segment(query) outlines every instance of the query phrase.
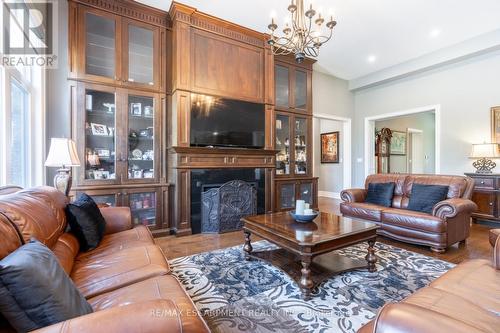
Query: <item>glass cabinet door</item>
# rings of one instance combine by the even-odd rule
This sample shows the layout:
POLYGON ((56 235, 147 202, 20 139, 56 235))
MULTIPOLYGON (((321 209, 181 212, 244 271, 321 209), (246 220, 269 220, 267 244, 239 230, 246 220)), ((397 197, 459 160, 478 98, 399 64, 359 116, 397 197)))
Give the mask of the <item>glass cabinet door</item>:
POLYGON ((291 149, 291 145, 290 141, 291 137, 290 116, 280 114, 276 114, 276 138, 275 149, 279 151, 276 156, 276 175, 289 175, 291 171, 290 169, 291 149))
POLYGON ((290 94, 289 79, 289 71, 288 67, 283 66, 279 65, 275 65, 275 102, 277 107, 282 107, 289 108, 290 106, 289 98, 290 94))
POLYGON ((85 30, 84 28, 85 48, 85 74, 116 80, 117 65, 116 56, 116 38, 117 20, 113 15, 99 14, 90 10, 85 10, 84 14, 85 30))
POLYGON ((125 44, 126 59, 124 63, 125 72, 128 83, 134 85, 140 85, 154 87, 157 81, 156 77, 160 68, 155 68, 155 64, 159 64, 157 53, 158 46, 156 45, 159 33, 158 29, 145 25, 140 25, 130 20, 125 20, 126 27, 125 31, 127 43, 125 44))
POLYGON ((96 183, 114 181, 116 178, 116 97, 113 90, 104 91, 95 89, 85 88, 84 104, 85 110, 85 119, 84 124, 85 142, 84 157, 85 161, 84 180, 92 183, 96 183))
POLYGON ((303 200, 311 205, 311 208, 314 204, 313 199, 313 186, 312 182, 310 183, 300 183, 299 186, 299 200, 303 200))
POLYGON ((278 187, 279 199, 279 205, 280 209, 290 209, 295 207, 295 199, 296 195, 295 190, 295 184, 294 182, 292 183, 280 183, 278 187))
POLYGON ((158 199, 156 190, 151 192, 129 193, 128 195, 132 218, 134 225, 143 225, 151 227, 155 226, 157 222, 157 201, 158 199))
POLYGON ((128 114, 127 145, 126 149, 127 153, 127 179, 132 180, 139 180, 143 182, 148 179, 152 181, 157 177, 156 172, 156 152, 155 145, 159 144, 155 142, 156 135, 155 130, 156 118, 156 101, 153 96, 129 95, 127 103, 128 107, 127 114, 128 114))
POLYGON ((308 145, 307 140, 308 126, 308 122, 306 118, 295 117, 295 135, 293 145, 294 143, 295 159, 295 174, 302 175, 307 174, 308 160, 308 145))
POLYGON ((307 73, 303 71, 296 69, 294 77, 294 107, 297 109, 307 110, 307 73))

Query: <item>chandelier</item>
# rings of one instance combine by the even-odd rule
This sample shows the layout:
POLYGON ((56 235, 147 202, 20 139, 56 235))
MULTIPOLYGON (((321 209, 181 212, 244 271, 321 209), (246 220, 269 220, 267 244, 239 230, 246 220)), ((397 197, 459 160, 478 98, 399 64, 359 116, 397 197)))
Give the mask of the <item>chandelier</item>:
POLYGON ((306 57, 317 57, 319 54, 319 49, 322 45, 330 40, 333 30, 337 23, 332 16, 326 24, 327 29, 323 29, 323 24, 325 21, 320 12, 316 17, 316 12, 311 4, 308 10, 304 12, 304 0, 292 0, 288 8, 291 15, 291 22, 286 22, 282 32, 283 36, 276 36, 275 33, 278 27, 273 17, 268 27, 271 32, 268 42, 271 46, 273 54, 278 55, 285 55, 293 53, 297 63, 301 63, 306 57))

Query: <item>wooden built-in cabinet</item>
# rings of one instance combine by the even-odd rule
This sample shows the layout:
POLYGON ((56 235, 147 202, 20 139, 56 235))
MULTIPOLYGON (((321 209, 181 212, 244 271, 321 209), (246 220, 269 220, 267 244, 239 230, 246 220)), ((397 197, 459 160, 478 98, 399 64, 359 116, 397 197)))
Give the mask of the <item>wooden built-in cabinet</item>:
POLYGON ((275 98, 274 113, 274 149, 278 151, 276 157, 275 180, 275 192, 274 209, 277 211, 294 209, 296 199, 302 199, 317 208, 317 178, 312 177, 312 93, 311 89, 312 81, 312 67, 313 61, 307 59, 303 64, 296 64, 292 57, 286 56, 275 57, 274 74, 274 82, 275 86, 274 93, 275 98))
POLYGON ((486 174, 466 173, 466 175, 474 179, 475 185, 471 200, 477 204, 478 208, 472 215, 473 221, 486 221, 500 223, 500 174, 486 174))
POLYGON ((275 57, 274 73, 275 89, 275 106, 276 110, 287 111, 312 114, 312 61, 306 60, 304 64, 297 64, 292 58, 288 57, 275 57))
POLYGON ((275 211, 283 211, 295 209, 296 200, 303 200, 314 208, 318 208, 318 197, 317 195, 318 179, 313 177, 298 180, 290 179, 282 179, 274 181, 276 185, 275 198, 275 211))
MULTIPOLYGON (((92 6, 95 1, 77 0, 70 2, 70 61, 70 77, 74 79, 140 89, 163 92, 166 88, 166 78, 167 68, 165 58, 167 38, 167 29, 162 24, 167 24, 167 15, 161 24, 157 20, 138 20, 119 14, 131 6, 128 13, 143 13, 144 9, 130 1, 122 1, 117 4, 113 1, 100 1, 104 4, 108 2, 116 4, 111 12, 108 7, 98 8, 92 6)), ((146 15, 153 15, 149 11, 146 15)), ((156 15, 160 15, 159 11, 156 15)))
POLYGON ((150 229, 155 236, 162 236, 170 234, 169 203, 169 186, 163 187, 143 187, 95 189, 81 189, 73 191, 72 198, 73 199, 84 193, 92 197, 95 202, 99 205, 106 205, 112 207, 130 207, 131 211, 132 223, 135 225, 144 225, 150 228, 150 229))
POLYGON ((75 119, 74 136, 82 166, 77 169, 75 185, 87 185, 153 183, 159 183, 161 176, 161 167, 164 158, 161 151, 162 119, 163 109, 166 103, 164 95, 135 90, 78 82, 76 92, 76 108, 73 112, 73 119, 75 119))
POLYGON ((300 116, 285 112, 275 111, 275 149, 279 151, 276 156, 276 178, 285 177, 291 178, 300 177, 307 177, 311 175, 312 159, 312 144, 311 140, 312 122, 310 116, 300 116))
POLYGON ((129 0, 69 0, 69 73, 72 113, 72 136, 76 143, 81 166, 74 169, 74 184, 71 196, 75 198, 82 193, 86 193, 95 199, 97 203, 113 206, 127 206, 131 208, 133 223, 147 225, 157 236, 170 233, 169 184, 167 180, 167 108, 168 90, 167 79, 169 71, 167 50, 171 24, 167 13, 129 0))

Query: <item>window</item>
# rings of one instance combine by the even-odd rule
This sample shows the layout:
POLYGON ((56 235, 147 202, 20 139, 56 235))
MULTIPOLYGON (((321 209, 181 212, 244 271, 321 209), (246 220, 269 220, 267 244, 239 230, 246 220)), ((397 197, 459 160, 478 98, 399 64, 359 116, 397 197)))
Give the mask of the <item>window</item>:
POLYGON ((44 101, 43 96, 44 68, 35 66, 29 67, 6 67, 0 66, 0 186, 7 185, 18 185, 24 187, 29 187, 44 184, 43 174, 44 142, 44 101))

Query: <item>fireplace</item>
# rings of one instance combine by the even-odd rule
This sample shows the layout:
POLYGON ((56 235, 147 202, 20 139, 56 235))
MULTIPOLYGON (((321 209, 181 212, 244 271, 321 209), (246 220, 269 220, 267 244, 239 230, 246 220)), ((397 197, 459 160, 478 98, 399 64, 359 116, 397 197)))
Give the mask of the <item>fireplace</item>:
MULTIPOLYGON (((236 216, 239 210, 245 210, 238 213, 246 214, 248 211, 244 209, 253 209, 252 213, 256 213, 261 214, 265 212, 265 168, 249 168, 247 169, 199 169, 191 171, 191 223, 192 233, 211 232, 224 232, 238 229, 242 226, 238 223, 239 217, 224 216, 218 223, 210 222, 211 226, 207 228, 207 223, 202 230, 202 218, 203 206, 202 199, 204 195, 207 200, 209 193, 215 194, 215 190, 219 189, 228 183, 232 184, 224 189, 229 191, 231 197, 241 189, 240 195, 245 196, 239 199, 242 203, 249 199, 253 201, 253 198, 249 198, 250 193, 255 193, 255 207, 251 207, 243 204, 238 208, 230 208, 224 211, 224 215, 233 211, 236 216), (249 187, 245 188, 246 183, 249 187)), ((238 202, 234 197, 230 199, 234 202, 238 202)))
POLYGON ((242 226, 241 218, 251 215, 257 214, 257 191, 255 185, 241 180, 232 180, 219 187, 215 185, 204 186, 212 188, 202 192, 201 225, 201 233, 222 233, 232 231, 241 230, 242 226))

